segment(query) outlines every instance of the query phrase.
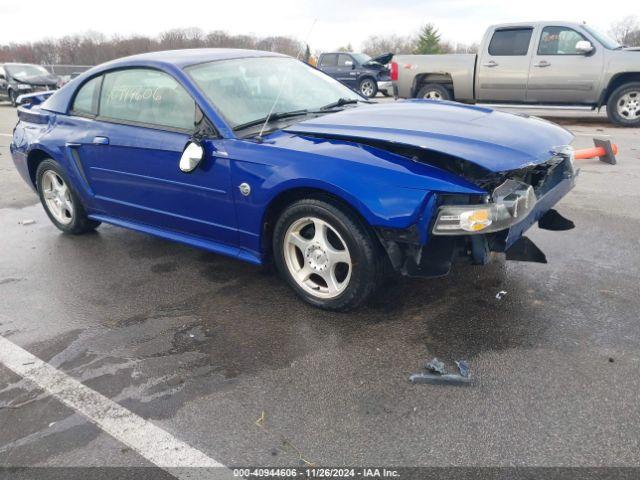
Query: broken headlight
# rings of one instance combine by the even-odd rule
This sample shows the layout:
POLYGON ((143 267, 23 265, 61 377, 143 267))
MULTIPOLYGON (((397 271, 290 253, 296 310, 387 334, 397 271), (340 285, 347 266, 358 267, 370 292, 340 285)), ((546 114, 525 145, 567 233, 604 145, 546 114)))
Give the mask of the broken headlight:
POLYGON ((532 186, 513 180, 508 180, 494 190, 491 202, 474 205, 444 205, 439 208, 437 218, 433 230, 434 235, 455 235, 481 233, 489 233, 503 230, 524 219, 534 206, 536 202, 536 197, 532 186))

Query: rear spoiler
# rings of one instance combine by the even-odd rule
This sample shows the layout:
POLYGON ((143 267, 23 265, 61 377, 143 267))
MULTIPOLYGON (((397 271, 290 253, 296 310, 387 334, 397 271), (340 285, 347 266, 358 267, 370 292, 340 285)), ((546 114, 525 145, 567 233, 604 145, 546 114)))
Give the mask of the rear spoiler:
POLYGON ((18 105, 37 105, 42 103, 54 93, 55 93, 55 90, 46 91, 26 94, 21 95, 17 97, 16 101, 18 105))

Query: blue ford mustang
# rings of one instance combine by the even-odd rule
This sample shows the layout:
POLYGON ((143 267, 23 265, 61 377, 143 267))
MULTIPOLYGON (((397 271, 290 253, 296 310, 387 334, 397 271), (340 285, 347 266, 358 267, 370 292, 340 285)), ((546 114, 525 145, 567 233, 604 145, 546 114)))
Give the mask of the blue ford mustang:
POLYGON ((106 222, 178 241, 257 264, 272 261, 294 290, 307 301, 322 308, 341 310, 358 306, 374 292, 387 272, 394 270, 406 275, 439 276, 447 273, 455 259, 465 257, 478 264, 486 264, 492 252, 506 252, 507 259, 545 261, 544 256, 522 233, 536 222, 544 229, 563 230, 574 226, 551 207, 574 186, 572 135, 564 129, 544 121, 462 104, 419 100, 375 105, 319 71, 285 55, 257 51, 208 49, 159 52, 124 58, 92 68, 52 95, 35 94, 21 107, 10 150, 20 175, 36 190, 51 221, 63 232, 80 235, 106 222))

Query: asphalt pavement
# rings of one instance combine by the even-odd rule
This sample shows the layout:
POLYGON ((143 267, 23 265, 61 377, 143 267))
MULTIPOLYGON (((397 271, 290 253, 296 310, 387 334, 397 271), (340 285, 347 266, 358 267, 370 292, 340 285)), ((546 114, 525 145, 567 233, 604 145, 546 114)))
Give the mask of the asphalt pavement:
MULTIPOLYGON (((0 336, 128 412, 144 427, 157 427, 207 457, 228 466, 584 466, 638 466, 640 462, 640 323, 640 188, 640 129, 615 128, 600 117, 563 116, 559 121, 576 134, 575 146, 591 146, 593 135, 614 140, 620 147, 617 166, 583 159, 578 184, 557 208, 578 226, 567 233, 531 229, 529 236, 546 254, 549 264, 507 262, 499 257, 485 267, 458 265, 446 279, 393 279, 369 305, 349 314, 326 313, 303 304, 272 271, 120 228, 102 225, 95 234, 76 237, 62 235, 48 220, 34 193, 17 176, 7 151, 16 110, 0 104, 0 336), (466 359, 474 382, 465 387, 410 384, 407 378, 435 356, 455 371, 454 360, 466 359)), ((0 466, 151 466, 149 456, 132 448, 99 417, 92 418, 72 402, 67 402, 0 363, 0 466)))

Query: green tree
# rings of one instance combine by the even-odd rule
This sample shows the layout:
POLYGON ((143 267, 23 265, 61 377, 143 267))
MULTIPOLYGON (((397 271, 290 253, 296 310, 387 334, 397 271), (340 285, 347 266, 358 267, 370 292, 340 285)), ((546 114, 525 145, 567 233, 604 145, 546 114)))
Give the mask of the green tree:
POLYGON ((437 54, 443 52, 440 43, 440 35, 437 28, 432 23, 427 23, 421 30, 418 39, 417 46, 415 52, 417 54, 437 54))
POLYGON ((310 48, 308 44, 307 43, 306 48, 304 54, 303 60, 305 63, 309 63, 310 62, 311 54, 310 48))
POLYGON ((342 52, 352 52, 353 50, 353 48, 350 42, 345 46, 343 46, 339 47, 337 51, 342 52))

